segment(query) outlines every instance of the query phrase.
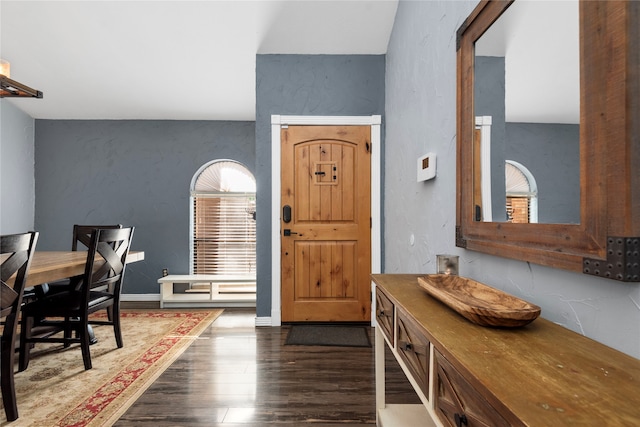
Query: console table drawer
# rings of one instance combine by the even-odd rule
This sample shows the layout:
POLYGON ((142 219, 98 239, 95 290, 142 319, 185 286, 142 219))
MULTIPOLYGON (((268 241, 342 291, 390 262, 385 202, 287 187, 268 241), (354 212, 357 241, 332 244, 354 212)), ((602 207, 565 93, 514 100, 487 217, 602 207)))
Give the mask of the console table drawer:
POLYGON ((376 287, 376 317, 377 323, 393 348, 394 344, 394 332, 395 328, 394 321, 394 305, 388 297, 376 287))
POLYGON ((444 426, 456 427, 461 425, 469 427, 480 426, 507 427, 511 425, 500 413, 483 398, 482 393, 475 389, 446 359, 439 351, 435 350, 434 371, 435 376, 434 387, 434 396, 436 412, 444 426))
POLYGON ((419 329, 405 314, 401 309, 397 314, 397 351, 425 396, 429 397, 429 364, 430 358, 429 354, 430 342, 419 329))

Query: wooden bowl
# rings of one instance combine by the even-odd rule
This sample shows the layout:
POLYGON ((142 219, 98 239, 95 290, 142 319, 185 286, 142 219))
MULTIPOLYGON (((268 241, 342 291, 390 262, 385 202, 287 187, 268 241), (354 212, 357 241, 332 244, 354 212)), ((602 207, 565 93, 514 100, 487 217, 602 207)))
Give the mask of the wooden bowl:
POLYGON ((524 326, 536 319, 540 314, 542 308, 499 290, 470 279, 454 275, 434 274, 418 278, 418 283, 428 294, 442 302, 472 322, 482 326, 511 328, 524 326))

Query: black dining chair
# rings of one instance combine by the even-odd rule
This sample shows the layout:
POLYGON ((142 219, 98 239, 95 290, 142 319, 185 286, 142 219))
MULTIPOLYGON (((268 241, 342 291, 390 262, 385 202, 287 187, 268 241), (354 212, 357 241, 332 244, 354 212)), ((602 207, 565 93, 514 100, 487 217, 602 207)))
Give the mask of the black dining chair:
MULTIPOLYGON (((92 233, 94 229, 119 229, 123 227, 121 224, 107 225, 94 225, 74 224, 73 229, 71 251, 85 250, 89 247, 92 233)), ((25 295, 24 299, 27 303, 42 297, 47 294, 50 294, 66 290, 72 282, 76 283, 80 280, 82 276, 68 278, 54 282, 40 284, 25 290, 25 295)), ((58 332, 60 328, 56 328, 49 324, 49 328, 39 328, 37 333, 43 336, 46 334, 50 335, 58 332)), ((89 327, 90 343, 93 344, 98 342, 91 327, 89 327)))
POLYGON ((3 325, 0 348, 0 380, 3 403, 7 420, 12 422, 18 418, 18 413, 14 380, 14 367, 17 331, 17 326, 19 322, 19 315, 28 273, 39 234, 34 232, 0 236, 0 252, 2 256, 2 263, 0 267, 0 315, 3 325))
MULTIPOLYGON (((119 229, 123 227, 121 224, 109 225, 86 225, 74 224, 73 229, 71 251, 86 250, 89 246, 93 230, 98 229, 119 229)), ((66 279, 50 283, 46 283, 35 286, 32 290, 29 291, 29 300, 41 297, 50 292, 54 292, 62 290, 71 283, 72 278, 66 279)))
POLYGON ((76 343, 80 344, 85 369, 91 369, 92 365, 89 347, 90 341, 88 325, 112 325, 118 349, 124 346, 120 326, 120 294, 125 271, 126 261, 134 229, 134 227, 118 229, 96 229, 92 231, 87 253, 87 260, 84 274, 77 280, 73 280, 67 289, 45 295, 25 305, 22 310, 19 371, 23 371, 28 367, 30 356, 30 349, 33 343, 48 342, 61 343, 67 346, 76 343), (60 327, 64 333, 61 338, 56 334, 38 335, 33 333, 39 327, 46 327, 53 325, 60 327), (106 310, 108 314, 107 319, 90 318, 90 315, 101 310, 106 310))

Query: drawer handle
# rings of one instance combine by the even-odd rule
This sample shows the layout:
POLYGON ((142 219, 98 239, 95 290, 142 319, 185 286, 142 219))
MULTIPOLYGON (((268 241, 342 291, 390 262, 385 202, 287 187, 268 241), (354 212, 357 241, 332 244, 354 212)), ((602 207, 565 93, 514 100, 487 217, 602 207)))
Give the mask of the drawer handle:
POLYGON ((381 308, 378 312, 378 315, 379 317, 384 316, 388 317, 389 315, 382 309, 381 308))
POLYGON ((462 425, 468 425, 467 419, 465 414, 461 414, 455 413, 454 418, 456 427, 462 427, 462 425))
POLYGON ((408 342, 402 342, 400 343, 402 350, 407 351, 412 351, 413 349, 413 344, 408 342))
POLYGON ((404 351, 409 351, 414 353, 417 355, 424 355, 428 354, 428 346, 422 345, 417 345, 414 343, 399 340, 398 343, 399 348, 404 351))

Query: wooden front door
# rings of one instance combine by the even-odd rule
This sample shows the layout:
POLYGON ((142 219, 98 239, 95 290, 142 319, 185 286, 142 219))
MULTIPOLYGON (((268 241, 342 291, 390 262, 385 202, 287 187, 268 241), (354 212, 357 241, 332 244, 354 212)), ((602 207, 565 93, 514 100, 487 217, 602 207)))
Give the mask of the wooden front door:
POLYGON ((371 126, 290 126, 281 129, 281 168, 282 172, 281 205, 281 270, 282 322, 321 321, 370 321, 371 225, 370 175, 371 165, 371 126))

